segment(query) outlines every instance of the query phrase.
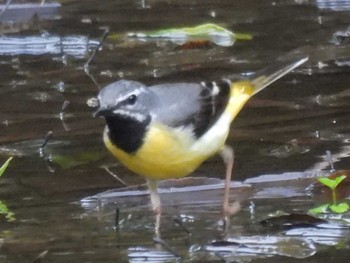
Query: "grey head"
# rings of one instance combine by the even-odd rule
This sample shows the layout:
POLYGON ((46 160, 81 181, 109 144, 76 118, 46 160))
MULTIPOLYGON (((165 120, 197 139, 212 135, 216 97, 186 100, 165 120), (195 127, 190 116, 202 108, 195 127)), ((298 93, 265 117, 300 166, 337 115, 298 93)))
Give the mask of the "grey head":
POLYGON ((126 118, 141 122, 145 121, 145 119, 150 117, 150 113, 157 103, 157 96, 143 84, 139 82, 135 81, 125 80, 120 80, 108 85, 102 89, 98 95, 99 104, 99 108, 95 114, 97 116, 111 117, 126 118))
POLYGON ((94 116, 104 116, 108 128, 107 133, 109 140, 120 149, 130 154, 134 153, 143 145, 145 136, 152 118, 152 112, 154 108, 157 108, 158 102, 158 97, 149 89, 143 84, 139 82, 126 80, 120 80, 104 87, 100 92, 98 96, 99 103, 99 107, 94 116))

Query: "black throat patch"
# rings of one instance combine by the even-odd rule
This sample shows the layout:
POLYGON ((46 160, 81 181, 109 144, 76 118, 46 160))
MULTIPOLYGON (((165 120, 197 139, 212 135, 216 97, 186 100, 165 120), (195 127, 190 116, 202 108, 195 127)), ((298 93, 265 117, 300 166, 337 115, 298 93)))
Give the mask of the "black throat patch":
POLYGON ((148 128, 147 127, 151 120, 151 116, 147 116, 144 121, 140 122, 132 118, 128 118, 127 116, 108 116, 105 117, 107 125, 109 130, 108 132, 108 136, 112 143, 120 149, 127 153, 132 154, 136 153, 139 148, 143 145, 144 139, 148 128))

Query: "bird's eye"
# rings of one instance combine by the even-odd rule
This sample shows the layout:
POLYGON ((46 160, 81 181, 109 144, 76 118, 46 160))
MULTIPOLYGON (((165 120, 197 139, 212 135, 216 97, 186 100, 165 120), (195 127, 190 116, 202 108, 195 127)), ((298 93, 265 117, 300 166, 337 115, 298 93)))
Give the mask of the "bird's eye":
POLYGON ((133 94, 129 96, 127 100, 128 104, 130 105, 134 105, 136 101, 137 98, 136 95, 133 94))

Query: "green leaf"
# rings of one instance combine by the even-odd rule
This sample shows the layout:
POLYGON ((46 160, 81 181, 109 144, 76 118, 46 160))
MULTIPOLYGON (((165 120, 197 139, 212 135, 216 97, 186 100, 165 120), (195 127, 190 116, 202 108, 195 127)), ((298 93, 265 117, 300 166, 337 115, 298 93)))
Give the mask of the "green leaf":
POLYGON ((4 202, 0 201, 0 214, 6 215, 5 216, 6 218, 9 222, 14 221, 15 221, 15 217, 13 212, 9 211, 9 210, 4 202))
POLYGON ((345 178, 346 180, 346 176, 344 175, 336 177, 334 181, 335 181, 335 189, 345 178))
POLYGON ((328 209, 328 208, 330 205, 328 204, 324 204, 326 205, 322 205, 320 206, 309 210, 308 212, 314 214, 318 214, 327 213, 328 209))
POLYGON ((145 32, 133 33, 127 33, 128 37, 141 38, 158 38, 172 40, 176 43, 180 44, 180 43, 184 44, 188 41, 195 40, 207 40, 213 42, 218 45, 227 46, 232 46, 236 39, 243 40, 252 40, 252 34, 239 33, 235 33, 215 24, 208 23, 193 27, 173 28, 164 29, 145 32))
POLYGON ((349 211, 350 208, 348 204, 346 203, 340 203, 336 205, 331 205, 330 204, 329 209, 332 211, 336 213, 340 213, 338 214, 344 213, 348 211, 349 211))
POLYGON ((336 188, 346 177, 347 176, 343 175, 338 177, 334 179, 333 179, 326 177, 322 177, 318 178, 318 180, 319 182, 333 190, 337 189, 336 188))
POLYGON ((10 162, 13 158, 14 157, 9 157, 11 158, 7 158, 9 159, 4 163, 0 169, 0 176, 2 176, 2 175, 8 166, 10 162))

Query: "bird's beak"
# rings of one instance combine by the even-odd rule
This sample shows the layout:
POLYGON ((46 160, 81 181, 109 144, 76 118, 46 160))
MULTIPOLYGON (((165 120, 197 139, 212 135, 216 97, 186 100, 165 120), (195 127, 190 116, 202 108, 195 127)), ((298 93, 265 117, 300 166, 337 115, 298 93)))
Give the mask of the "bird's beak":
POLYGON ((103 117, 107 116, 111 114, 111 109, 106 107, 100 107, 93 113, 93 117, 103 117))
POLYGON ((116 107, 104 106, 100 106, 93 114, 94 117, 102 117, 115 116, 114 110, 115 112, 116 107))

